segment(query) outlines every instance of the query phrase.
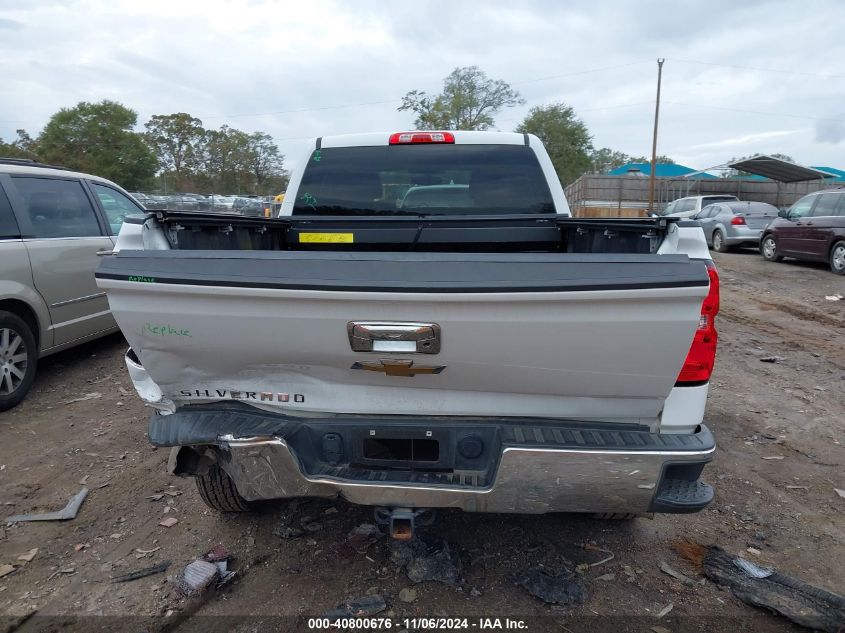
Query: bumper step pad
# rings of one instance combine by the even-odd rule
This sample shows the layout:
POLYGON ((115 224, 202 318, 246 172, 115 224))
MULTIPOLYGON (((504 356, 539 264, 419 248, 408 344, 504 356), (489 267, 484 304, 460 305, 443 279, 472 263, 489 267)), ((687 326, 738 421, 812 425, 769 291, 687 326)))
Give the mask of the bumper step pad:
POLYGON ((714 490, 709 484, 699 481, 691 481, 665 478, 661 483, 660 487, 652 503, 652 512, 685 513, 691 513, 698 512, 711 503, 714 497, 714 490))

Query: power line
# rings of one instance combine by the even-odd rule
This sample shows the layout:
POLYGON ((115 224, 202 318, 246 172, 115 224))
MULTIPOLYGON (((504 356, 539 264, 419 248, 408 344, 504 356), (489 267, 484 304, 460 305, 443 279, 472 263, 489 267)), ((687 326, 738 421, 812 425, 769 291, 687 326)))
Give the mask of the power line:
POLYGON ((776 116, 809 120, 820 121, 828 121, 841 123, 845 123, 845 119, 828 118, 786 113, 770 112, 759 111, 721 106, 717 106, 701 104, 693 104, 673 101, 668 103, 672 105, 678 105, 688 107, 697 107, 707 109, 721 110, 768 116, 776 116))
POLYGON ((677 58, 668 58, 672 61, 691 64, 730 68, 744 70, 751 70, 761 72, 768 72, 780 74, 796 75, 813 77, 827 79, 845 79, 845 75, 817 73, 802 71, 795 71, 780 69, 739 65, 711 62, 681 59, 677 58))

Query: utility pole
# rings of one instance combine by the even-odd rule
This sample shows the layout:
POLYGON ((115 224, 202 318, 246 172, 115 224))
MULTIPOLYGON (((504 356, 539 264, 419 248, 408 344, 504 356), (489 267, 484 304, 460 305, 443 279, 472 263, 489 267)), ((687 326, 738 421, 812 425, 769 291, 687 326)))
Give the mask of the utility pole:
POLYGON ((649 200, 648 209, 650 213, 654 211, 655 177, 657 153, 657 143, 658 125, 660 101, 662 72, 662 67, 665 59, 657 59, 658 69, 657 90, 654 121, 651 167, 649 181, 649 200))

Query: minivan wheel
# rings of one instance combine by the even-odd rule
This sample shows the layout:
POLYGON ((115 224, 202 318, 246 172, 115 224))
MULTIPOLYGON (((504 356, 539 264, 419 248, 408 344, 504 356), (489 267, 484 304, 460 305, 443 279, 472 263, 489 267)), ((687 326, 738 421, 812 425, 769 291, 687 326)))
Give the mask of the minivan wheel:
POLYGON ((830 265, 832 272, 841 275, 845 275, 845 241, 840 241, 835 244, 831 250, 830 259, 830 265))
POLYGON ((222 512, 246 512, 252 510, 252 505, 239 494, 233 480, 218 464, 213 464, 205 475, 195 476, 197 488, 202 499, 209 508, 222 512))
POLYGON ((34 335, 28 324, 15 314, 5 311, 0 311, 0 411, 10 409, 22 401, 32 385, 35 375, 38 356, 38 351, 34 335))
POLYGON ((725 242, 725 239, 722 231, 717 229, 714 232, 712 237, 713 249, 718 252, 722 253, 726 252, 730 249, 725 242))
POLYGON ((772 235, 768 235, 763 238, 760 248, 760 251, 763 258, 768 261, 779 262, 784 258, 778 253, 776 240, 772 235))

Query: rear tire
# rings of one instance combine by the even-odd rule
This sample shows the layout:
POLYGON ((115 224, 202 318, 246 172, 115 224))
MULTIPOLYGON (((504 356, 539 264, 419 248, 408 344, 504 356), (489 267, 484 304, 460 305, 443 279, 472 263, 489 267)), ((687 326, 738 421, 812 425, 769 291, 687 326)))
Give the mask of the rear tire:
POLYGON ((591 515, 591 518, 598 520, 604 520, 625 521, 634 519, 641 515, 634 513, 595 513, 591 515))
POLYGON ((209 508, 222 512, 246 512, 252 510, 252 504, 243 498, 237 490, 233 481, 219 465, 213 464, 205 475, 195 477, 197 488, 202 499, 209 508))
POLYGON ((712 238, 713 250, 722 253, 728 252, 731 248, 726 244, 724 235, 721 230, 718 229, 714 231, 712 238))
POLYGON ((33 333, 29 325, 22 319, 15 314, 7 311, 0 311, 0 411, 5 411, 17 405, 23 400, 33 383, 36 371, 38 356, 37 344, 33 333))
POLYGON ((778 253, 777 243, 774 237, 770 234, 765 236, 761 242, 760 249, 761 256, 767 261, 778 262, 782 261, 783 256, 778 253))
POLYGON ((830 257, 830 267, 832 272, 841 275, 845 275, 845 241, 840 241, 835 243, 831 250, 830 257))

